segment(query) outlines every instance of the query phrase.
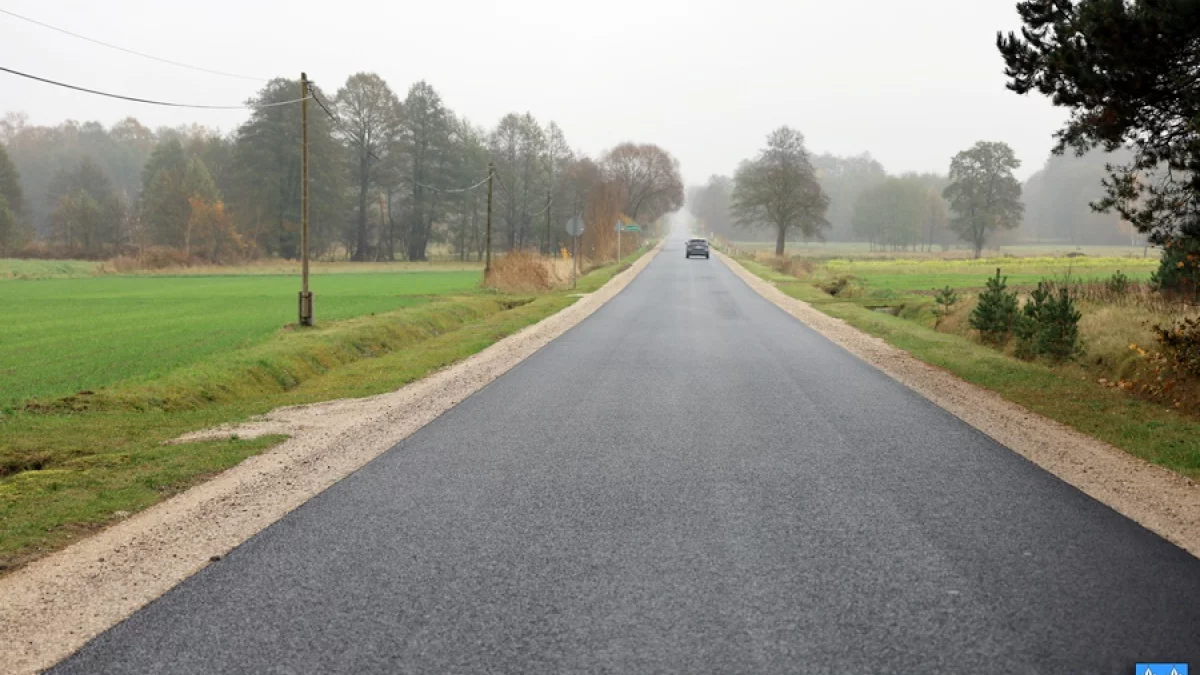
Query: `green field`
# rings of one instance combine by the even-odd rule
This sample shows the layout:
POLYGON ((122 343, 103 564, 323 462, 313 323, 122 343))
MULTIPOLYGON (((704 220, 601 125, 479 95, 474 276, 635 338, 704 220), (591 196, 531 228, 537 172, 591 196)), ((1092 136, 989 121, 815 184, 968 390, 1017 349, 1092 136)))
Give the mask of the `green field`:
POLYGON ((1131 279, 1146 281, 1159 265, 1157 259, 1100 257, 1070 258, 1040 257, 988 258, 973 260, 916 260, 908 259, 878 260, 856 260, 834 259, 824 261, 819 267, 830 275, 850 275, 863 281, 867 288, 900 292, 928 291, 947 286, 957 289, 983 288, 998 267, 1011 285, 1033 285, 1044 279, 1098 281, 1110 278, 1115 272, 1120 271, 1131 279))
MULTIPOLYGON (((867 242, 788 242, 785 251, 785 255, 818 259, 841 258, 868 258, 891 259, 895 258, 922 259, 951 259, 968 260, 973 258, 973 251, 967 248, 953 248, 946 250, 937 247, 932 251, 894 251, 883 249, 872 250, 867 242)), ((1020 257, 1044 257, 1062 258, 1070 254, 1092 257, 1142 258, 1158 258, 1160 250, 1138 246, 1103 246, 1059 244, 1019 244, 984 250, 985 257, 1015 256, 1020 257)), ((732 245, 737 249, 753 252, 763 251, 773 253, 775 244, 771 242, 737 242, 732 245)))
MULTIPOLYGON (((257 344, 296 320, 298 280, 295 276, 253 274, 224 276, 210 275, 168 276, 139 275, 27 280, 0 278, 0 293, 5 298, 7 318, 0 326, 0 406, 10 406, 27 399, 59 396, 99 388, 130 378, 153 379, 172 369, 202 360, 209 355, 257 344)), ((480 272, 467 270, 443 272, 385 272, 326 274, 314 277, 315 309, 319 323, 424 304, 432 297, 472 292, 480 283, 480 272)))

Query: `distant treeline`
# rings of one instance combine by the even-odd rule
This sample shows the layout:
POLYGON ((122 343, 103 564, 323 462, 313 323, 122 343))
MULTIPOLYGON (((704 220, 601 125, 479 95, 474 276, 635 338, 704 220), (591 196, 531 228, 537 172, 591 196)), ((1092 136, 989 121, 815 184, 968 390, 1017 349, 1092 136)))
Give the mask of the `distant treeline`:
MULTIPOLYGON (((830 224, 823 237, 831 241, 865 241, 884 249, 934 248, 964 245, 949 227, 950 210, 942 192, 950 182, 944 173, 890 175, 868 152, 855 156, 814 155, 811 159, 819 184, 830 200, 826 216, 830 224)), ((1125 151, 1107 153, 1097 150, 1080 157, 1070 154, 1053 156, 1021 186, 1025 220, 1017 230, 996 232, 989 245, 1025 243, 1048 243, 1068 245, 1140 245, 1146 240, 1115 213, 1096 213, 1089 205, 1103 197, 1102 179, 1106 177, 1105 163, 1121 164, 1130 158, 1125 151)), ((737 226, 729 208, 734 186, 731 176, 712 176, 706 184, 688 187, 688 208, 704 230, 732 240, 749 241, 769 241, 775 237, 771 231, 737 226)))
MULTIPOLYGON (((359 72, 330 96, 314 86, 308 113, 311 250, 315 256, 359 260, 426 259, 435 243, 461 259, 481 257, 485 239, 488 163, 494 162, 494 248, 555 248, 566 236, 561 225, 574 214, 605 225, 586 235, 591 249, 605 245, 620 215, 648 224, 681 207, 684 193, 676 159, 656 145, 622 144, 595 160, 571 149, 562 130, 553 122, 541 123, 529 113, 505 115, 491 130, 479 127, 450 110, 430 84, 417 82, 402 101, 379 75, 359 72)), ((186 260, 226 262, 262 255, 295 258, 300 246, 301 109, 299 81, 281 78, 270 81, 252 100, 249 120, 225 135, 201 126, 149 129, 131 117, 105 128, 101 123, 68 121, 53 127, 29 125, 21 114, 8 113, 0 127, 0 255, 97 258, 167 250, 186 260)))

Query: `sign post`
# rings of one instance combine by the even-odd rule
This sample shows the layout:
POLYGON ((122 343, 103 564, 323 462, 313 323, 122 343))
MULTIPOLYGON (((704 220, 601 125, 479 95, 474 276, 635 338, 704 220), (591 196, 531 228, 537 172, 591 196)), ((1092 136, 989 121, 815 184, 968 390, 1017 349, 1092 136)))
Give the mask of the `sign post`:
POLYGON ((616 222, 615 228, 618 234, 618 249, 617 262, 619 263, 622 258, 622 251, 621 234, 623 229, 623 225, 622 221, 618 218, 616 222))
POLYGON ((575 216, 567 221, 565 228, 566 232, 573 237, 573 254, 572 267, 573 271, 572 288, 576 288, 578 273, 578 237, 584 233, 584 220, 579 216, 575 216))

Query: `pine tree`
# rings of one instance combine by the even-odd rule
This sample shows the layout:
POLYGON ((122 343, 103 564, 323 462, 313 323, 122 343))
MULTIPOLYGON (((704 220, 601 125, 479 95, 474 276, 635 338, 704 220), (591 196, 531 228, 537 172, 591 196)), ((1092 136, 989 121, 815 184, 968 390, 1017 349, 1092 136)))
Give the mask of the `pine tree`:
POLYGON ((1053 300, 1047 282, 1038 282, 1037 288, 1031 292, 1030 298, 1024 305, 1014 327, 1014 333, 1017 340, 1015 351, 1016 355, 1021 358, 1031 359, 1039 355, 1039 345, 1041 329, 1049 304, 1053 300))
POLYGON ((1036 347, 1037 353, 1057 363, 1076 357, 1081 351, 1078 323, 1082 315, 1077 309, 1067 289, 1061 287, 1057 298, 1049 298, 1041 315, 1036 347))
POLYGON ((1018 306, 1017 295, 1007 291, 1007 277, 1002 277, 998 267, 995 277, 989 278, 985 291, 979 296, 978 302, 969 319, 970 326, 979 331, 981 338, 986 342, 998 345, 1006 344, 1012 332, 1017 316, 1018 306))
POLYGON ((958 301, 958 296, 950 286, 947 286, 942 289, 937 291, 935 298, 936 305, 934 309, 935 321, 935 329, 939 326, 943 319, 950 314, 954 306, 958 301))
POLYGON ((1081 351, 1078 324, 1081 317, 1067 288, 1060 288, 1056 297, 1049 282, 1041 281, 1025 304, 1014 328, 1017 339, 1016 355, 1023 358, 1045 357, 1057 363, 1075 357, 1081 351))

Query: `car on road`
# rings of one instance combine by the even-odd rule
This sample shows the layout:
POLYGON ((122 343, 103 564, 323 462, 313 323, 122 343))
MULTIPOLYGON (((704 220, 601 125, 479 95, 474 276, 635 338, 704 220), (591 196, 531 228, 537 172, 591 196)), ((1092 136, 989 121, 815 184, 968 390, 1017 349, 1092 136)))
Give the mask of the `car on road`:
POLYGON ((707 240, 703 238, 692 238, 687 241, 686 246, 686 258, 690 258, 694 256, 702 256, 707 260, 709 257, 709 244, 707 240))

